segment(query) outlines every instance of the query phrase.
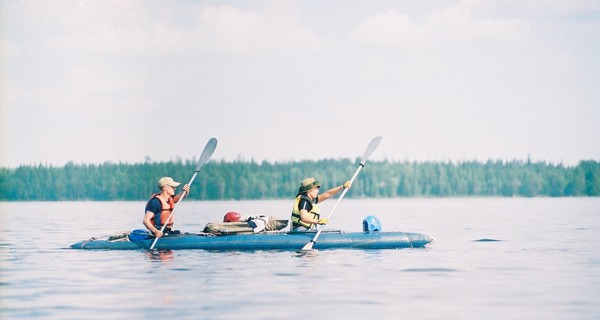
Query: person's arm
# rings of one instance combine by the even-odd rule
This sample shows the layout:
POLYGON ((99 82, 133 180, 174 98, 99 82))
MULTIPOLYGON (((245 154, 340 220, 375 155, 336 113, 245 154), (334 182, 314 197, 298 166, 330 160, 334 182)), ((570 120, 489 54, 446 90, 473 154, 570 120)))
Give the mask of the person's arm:
MULTIPOLYGON (((184 184, 183 190, 185 191, 185 195, 184 198, 188 196, 190 192, 190 187, 187 183, 185 186, 184 184)), ((178 202, 183 194, 183 192, 179 194, 174 196, 173 199, 174 202, 178 202)))
POLYGON ((309 210, 313 209, 312 208, 312 205, 307 201, 303 199, 302 199, 299 204, 300 210, 300 220, 306 223, 317 225, 318 224, 327 224, 328 220, 329 219, 323 218, 322 218, 318 220, 313 218, 311 213, 310 215, 309 210))
POLYGON ((348 190, 351 186, 350 181, 347 181, 347 182, 340 186, 335 187, 326 191, 326 192, 319 194, 318 197, 319 202, 324 201, 341 191, 345 188, 348 188, 348 190))
POLYGON ((146 207, 146 211, 144 216, 143 223, 146 228, 152 232, 155 236, 160 237, 164 234, 152 223, 151 219, 154 217, 157 219, 160 219, 160 214, 155 213, 162 213, 162 204, 160 200, 155 198, 150 201, 146 207))
POLYGON ((154 212, 150 211, 146 211, 143 221, 144 226, 149 230, 157 237, 162 237, 163 235, 163 233, 152 224, 151 220, 154 215, 154 212))
POLYGON ((317 219, 313 219, 307 210, 303 209, 301 209, 300 212, 300 218, 303 222, 311 224, 318 224, 319 221, 317 219))
POLYGON ((300 215, 301 219, 303 222, 312 224, 316 225, 320 224, 321 225, 329 223, 327 218, 322 218, 318 220, 311 217, 311 216, 307 210, 302 209, 301 211, 300 209, 300 215))
POLYGON ((319 221, 311 217, 313 215, 309 214, 309 210, 312 210, 312 204, 308 201, 305 199, 301 199, 298 205, 299 206, 300 216, 300 220, 303 222, 310 224, 317 224, 319 221))

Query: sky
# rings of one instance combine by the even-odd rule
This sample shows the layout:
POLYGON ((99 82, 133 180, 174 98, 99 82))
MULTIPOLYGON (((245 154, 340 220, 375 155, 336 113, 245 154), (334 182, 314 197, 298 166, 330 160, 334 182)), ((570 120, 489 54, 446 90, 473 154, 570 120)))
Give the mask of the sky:
POLYGON ((373 136, 384 137, 371 159, 397 161, 441 161, 534 160, 575 166, 580 160, 600 160, 600 0, 492 0, 354 1, 350 0, 264 1, 70 1, 0 1, 0 168, 39 164, 61 166, 69 162, 89 164, 197 159, 209 138, 219 139, 213 160, 275 162, 360 157, 373 136))

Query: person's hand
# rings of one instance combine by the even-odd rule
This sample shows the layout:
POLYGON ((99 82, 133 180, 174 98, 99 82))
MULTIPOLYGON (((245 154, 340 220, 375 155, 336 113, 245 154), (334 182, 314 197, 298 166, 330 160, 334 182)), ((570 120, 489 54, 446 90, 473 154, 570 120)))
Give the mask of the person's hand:
POLYGON ((346 189, 350 189, 351 187, 351 182, 349 181, 347 181, 343 184, 343 188, 346 189))
POLYGON ((163 234, 158 228, 154 233, 157 238, 159 238, 163 236, 163 234))
POLYGON ((328 223, 328 219, 326 218, 322 218, 318 220, 318 224, 320 225, 324 225, 328 223))
POLYGON ((187 194, 191 193, 190 192, 190 186, 187 184, 183 186, 183 189, 186 193, 187 194))

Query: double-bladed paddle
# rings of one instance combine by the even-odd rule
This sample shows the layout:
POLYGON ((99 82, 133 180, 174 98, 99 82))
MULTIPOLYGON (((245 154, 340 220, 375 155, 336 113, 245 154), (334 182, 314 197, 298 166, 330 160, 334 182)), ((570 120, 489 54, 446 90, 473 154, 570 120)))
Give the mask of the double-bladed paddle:
MULTIPOLYGON (((193 175, 191 179, 188 184, 191 186, 201 167, 209 160, 216 148, 217 144, 217 138, 211 138, 207 143, 199 159, 193 175)), ((174 207, 166 222, 163 225, 160 230, 162 233, 173 217, 176 209, 186 195, 186 191, 184 190, 174 207)), ((152 250, 159 238, 157 236, 151 245, 150 250, 152 250)))
MULTIPOLYGON (((376 136, 378 137, 373 138, 365 150, 358 167, 356 171, 350 181, 351 185, 352 184, 360 171, 364 166, 364 164, 369 156, 373 153, 380 143, 382 138, 381 136, 376 136)), ((311 251, 316 241, 324 227, 324 225, 320 225, 316 234, 313 239, 304 246, 300 251, 311 251)), ((345 195, 348 189, 344 188, 343 192, 337 200, 335 204, 327 217, 329 219, 339 203, 345 195)))

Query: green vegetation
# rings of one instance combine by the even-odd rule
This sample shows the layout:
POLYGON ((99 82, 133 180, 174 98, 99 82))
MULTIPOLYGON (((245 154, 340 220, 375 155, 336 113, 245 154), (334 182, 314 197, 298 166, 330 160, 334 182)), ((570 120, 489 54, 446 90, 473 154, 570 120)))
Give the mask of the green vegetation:
MULTIPOLYGON (((546 196, 554 197, 571 196, 600 196, 600 162, 590 160, 571 167, 540 162, 535 163, 514 160, 510 162, 499 161, 477 162, 406 162, 370 161, 358 177, 348 197, 443 197, 476 196, 527 197, 546 196)), ((174 162, 127 164, 120 163, 88 164, 68 164, 62 167, 39 165, 20 166, 16 168, 0 168, 0 201, 61 201, 94 200, 101 201, 124 200, 146 200, 157 190, 156 183, 161 176, 169 176, 184 183, 189 180, 196 165, 196 160, 174 162)), ((200 200, 263 199, 289 199, 294 197, 301 180, 307 177, 316 177, 325 189, 340 185, 351 177, 358 163, 349 159, 330 160, 270 163, 211 161, 201 169, 194 183, 190 198, 200 200)))

